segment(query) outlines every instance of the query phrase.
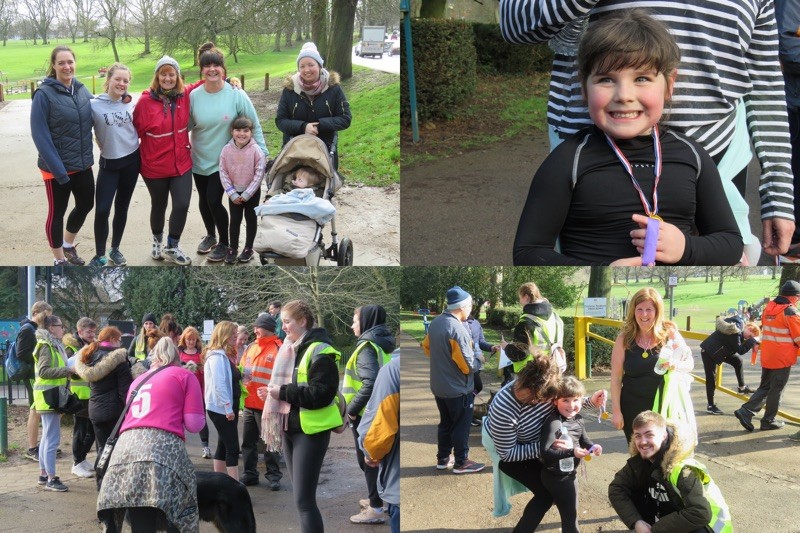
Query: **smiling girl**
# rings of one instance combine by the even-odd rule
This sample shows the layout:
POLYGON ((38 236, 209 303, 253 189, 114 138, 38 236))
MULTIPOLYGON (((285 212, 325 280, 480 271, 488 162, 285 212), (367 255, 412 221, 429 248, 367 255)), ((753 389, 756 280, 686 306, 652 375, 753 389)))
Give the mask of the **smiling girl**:
POLYGON ((89 266, 104 266, 108 264, 122 266, 127 263, 119 248, 126 223, 128 210, 140 170, 139 144, 137 131, 133 124, 133 115, 134 105, 128 91, 131 78, 131 73, 128 67, 119 63, 115 63, 108 68, 104 86, 105 92, 91 101, 96 140, 101 151, 96 193, 96 206, 94 226, 96 253, 89 266), (106 259, 106 241, 109 231, 109 220, 112 204, 114 205, 113 229, 110 251, 106 259))
POLYGON ((672 96, 681 53, 665 26, 640 9, 613 14, 589 25, 578 52, 578 63, 583 92, 593 125, 562 143, 546 158, 534 176, 518 227, 514 245, 514 263, 520 265, 547 264, 584 264, 641 265, 648 219, 660 220, 654 261, 669 264, 731 265, 739 262, 744 247, 713 160, 700 146, 682 134, 658 125, 672 96))
POLYGON ((73 242, 93 206, 94 194, 92 127, 91 94, 81 82, 75 79, 76 59, 72 49, 61 44, 52 50, 47 76, 38 90, 34 93, 30 121, 32 137, 38 152, 38 165, 44 180, 48 204, 48 214, 45 228, 55 265, 84 265, 84 260, 79 257, 73 242), (65 229, 64 222, 70 195, 74 197, 75 205, 67 219, 65 229))
POLYGON ((663 388, 664 376, 657 374, 654 370, 661 348, 667 340, 667 333, 664 323, 664 307, 662 298, 656 290, 648 287, 638 290, 629 302, 625 323, 614 344, 611 360, 611 378, 612 424, 618 429, 623 429, 627 440, 630 441, 632 430, 631 423, 634 417, 643 411, 654 408, 654 403, 657 392, 663 388))

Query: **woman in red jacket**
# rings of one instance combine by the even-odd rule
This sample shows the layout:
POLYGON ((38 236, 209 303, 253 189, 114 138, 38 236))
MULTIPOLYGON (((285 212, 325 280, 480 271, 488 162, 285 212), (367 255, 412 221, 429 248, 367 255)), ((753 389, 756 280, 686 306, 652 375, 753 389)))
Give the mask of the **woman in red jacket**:
POLYGON ((192 191, 191 160, 191 150, 188 131, 189 115, 189 92, 201 83, 185 86, 180 76, 180 69, 176 60, 165 55, 157 63, 153 80, 149 89, 143 92, 134 110, 134 124, 140 137, 141 173, 150 194, 152 203, 150 217, 150 222, 153 238, 151 257, 156 260, 168 260, 179 265, 190 265, 192 260, 179 248, 179 241, 185 225, 192 191), (166 246, 162 244, 167 204, 170 197, 172 202, 166 246))

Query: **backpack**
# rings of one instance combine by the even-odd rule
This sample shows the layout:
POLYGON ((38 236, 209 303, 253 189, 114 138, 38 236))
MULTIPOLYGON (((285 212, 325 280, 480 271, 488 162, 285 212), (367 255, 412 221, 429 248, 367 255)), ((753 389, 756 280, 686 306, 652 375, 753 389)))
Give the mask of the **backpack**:
POLYGON ((17 354, 17 340, 24 327, 34 328, 31 324, 27 323, 22 325, 16 336, 15 340, 9 347, 6 354, 5 367, 7 375, 10 381, 20 381, 34 378, 34 370, 32 361, 32 357, 26 357, 26 354, 17 354), (27 359, 31 359, 30 363, 27 359))
MULTIPOLYGON (((529 328, 524 330, 526 336, 528 329, 534 331, 538 329, 540 333, 538 336, 540 342, 536 345, 552 358, 563 374, 567 367, 566 353, 563 347, 559 341, 563 334, 563 323, 559 317, 554 314, 555 320, 555 333, 554 340, 551 340, 547 331, 546 324, 541 318, 531 314, 523 314, 518 327, 527 325, 529 328), (541 340, 545 341, 542 344, 541 340)), ((517 333, 515 329, 515 338, 517 333)))

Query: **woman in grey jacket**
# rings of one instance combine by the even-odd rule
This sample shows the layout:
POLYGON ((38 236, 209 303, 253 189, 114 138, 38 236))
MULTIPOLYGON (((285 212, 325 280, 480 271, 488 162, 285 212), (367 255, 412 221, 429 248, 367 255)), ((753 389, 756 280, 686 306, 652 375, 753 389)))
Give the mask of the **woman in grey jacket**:
POLYGON ((119 248, 126 223, 128 210, 139 173, 140 163, 138 134, 133 124, 133 113, 134 105, 128 91, 128 87, 131 80, 131 73, 128 67, 119 63, 115 63, 108 68, 104 85, 105 92, 91 101, 91 105, 96 139, 101 151, 96 193, 96 206, 94 226, 96 254, 90 262, 90 266, 104 266, 109 263, 114 266, 122 266, 126 264, 126 260, 119 248), (109 218, 113 202, 114 208, 113 229, 110 251, 106 259, 106 242, 109 231, 109 218))

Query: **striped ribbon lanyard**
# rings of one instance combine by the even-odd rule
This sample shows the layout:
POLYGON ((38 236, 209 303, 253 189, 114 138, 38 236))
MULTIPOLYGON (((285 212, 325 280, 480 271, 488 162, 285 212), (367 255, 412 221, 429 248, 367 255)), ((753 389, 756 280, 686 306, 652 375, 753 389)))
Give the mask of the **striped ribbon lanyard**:
POLYGON ((605 134, 606 139, 613 151, 628 174, 634 187, 638 193, 646 215, 651 218, 664 221, 658 214, 658 198, 657 189, 660 179, 662 171, 662 157, 659 132, 657 126, 653 126, 652 135, 654 143, 654 174, 655 178, 652 195, 652 209, 639 183, 634 176, 633 168, 629 161, 611 137, 605 134))

